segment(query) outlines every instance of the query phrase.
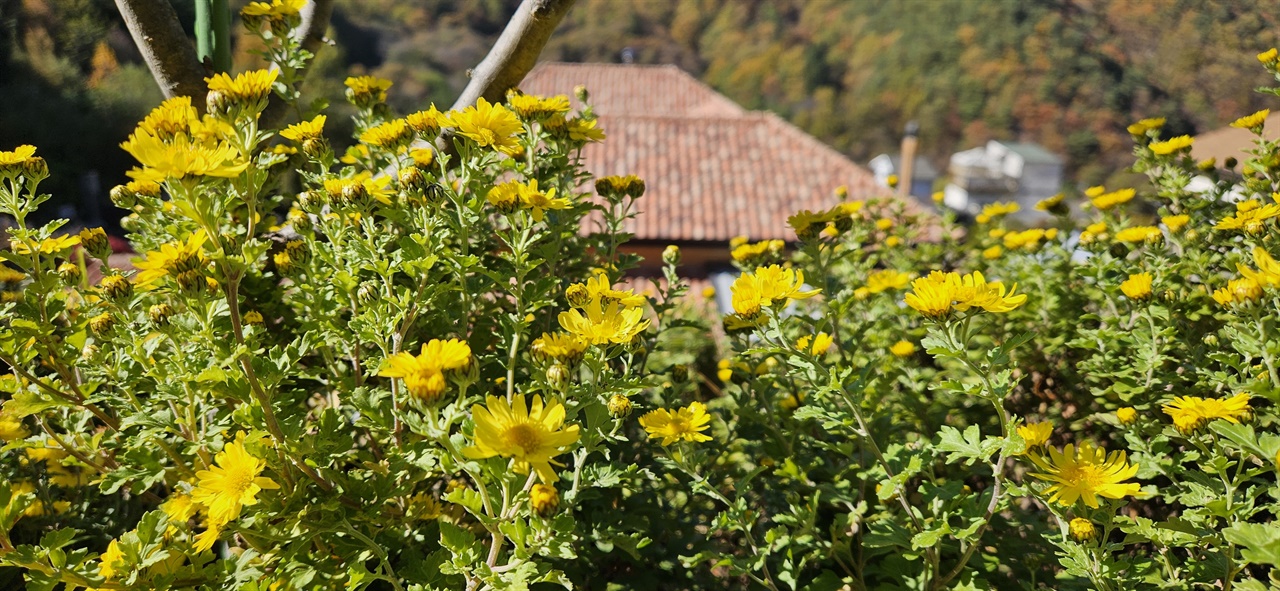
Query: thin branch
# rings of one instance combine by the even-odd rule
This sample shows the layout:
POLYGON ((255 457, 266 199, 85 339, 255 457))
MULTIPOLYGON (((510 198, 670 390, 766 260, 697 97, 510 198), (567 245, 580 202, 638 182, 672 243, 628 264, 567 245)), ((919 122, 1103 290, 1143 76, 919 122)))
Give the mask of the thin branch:
POLYGON ((453 105, 453 109, 461 109, 473 104, 482 96, 492 103, 503 100, 508 89, 515 88, 532 68, 551 35, 573 4, 575 0, 524 0, 488 54, 472 71, 471 80, 453 105))
POLYGON ((135 42, 156 81, 166 97, 190 96, 198 109, 203 110, 207 89, 203 79, 206 73, 193 45, 183 30, 177 14, 168 0, 116 0, 116 4, 135 42))

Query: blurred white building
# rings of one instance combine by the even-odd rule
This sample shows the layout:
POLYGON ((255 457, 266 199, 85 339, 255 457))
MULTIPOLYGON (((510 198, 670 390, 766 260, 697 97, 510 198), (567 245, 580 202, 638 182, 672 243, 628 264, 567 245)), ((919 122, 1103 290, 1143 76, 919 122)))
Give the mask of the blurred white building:
POLYGON ((974 215, 985 205, 999 201, 1013 201, 1021 205, 1024 212, 1032 212, 1034 204, 1061 191, 1064 165, 1063 159, 1036 144, 992 141, 984 146, 956 153, 951 157, 948 170, 952 180, 944 189, 944 205, 974 215))

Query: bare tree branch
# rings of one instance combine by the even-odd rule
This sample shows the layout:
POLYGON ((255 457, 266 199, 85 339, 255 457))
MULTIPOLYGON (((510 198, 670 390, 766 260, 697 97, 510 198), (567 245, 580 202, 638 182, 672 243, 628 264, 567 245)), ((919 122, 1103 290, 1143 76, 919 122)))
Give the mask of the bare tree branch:
POLYGON ((204 99, 207 89, 203 79, 206 73, 197 56, 195 48, 184 32, 176 13, 168 0, 116 0, 116 4, 126 24, 135 43, 166 98, 177 96, 190 96, 197 109, 204 110, 204 99))
MULTIPOLYGON (((294 38, 301 41, 301 47, 315 56, 326 41, 325 35, 331 18, 334 0, 310 0, 301 12, 302 21, 299 27, 293 32, 294 38)), ((288 112, 288 105, 273 94, 271 101, 261 116, 262 127, 277 127, 288 112)), ((298 73, 305 79, 306 70, 302 70, 298 73)))
POLYGON ((488 54, 472 72, 470 81, 453 106, 456 111, 474 103, 482 96, 493 103, 503 100, 507 90, 516 87, 533 66, 550 36, 574 3, 574 0, 524 0, 488 54))

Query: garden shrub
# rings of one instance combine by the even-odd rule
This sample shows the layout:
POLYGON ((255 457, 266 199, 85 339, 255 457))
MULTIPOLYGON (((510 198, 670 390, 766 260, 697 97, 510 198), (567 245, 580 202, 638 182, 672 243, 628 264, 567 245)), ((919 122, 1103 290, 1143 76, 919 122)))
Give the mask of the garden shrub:
POLYGON ((582 168, 581 147, 604 138, 590 110, 571 114, 568 98, 510 95, 507 106, 484 101, 458 112, 423 111, 395 118, 385 103, 388 81, 364 76, 346 81, 360 143, 341 156, 324 137, 325 114, 295 105, 302 119, 282 130, 258 126, 269 100, 296 101, 299 69, 309 57, 287 33, 298 21, 297 2, 250 3, 244 19, 278 69, 212 77, 204 116, 184 96, 167 100, 142 121, 123 147, 138 161, 130 182, 111 191, 139 254, 132 274, 107 267, 110 247, 101 228, 60 236, 64 220, 33 228, 26 219, 47 196, 38 192, 48 168, 31 145, 0 153, 0 211, 12 217, 0 357, 14 372, 3 380, 0 562, 23 571, 28 589, 324 589, 523 588, 540 581, 572 584, 556 561, 572 564, 581 539, 642 547, 642 533, 596 518, 587 507, 605 506, 640 469, 613 456, 634 398, 647 386, 642 367, 683 287, 672 281, 649 298, 613 286, 635 259, 620 252, 624 224, 645 186, 635 177, 590 178, 582 168), (103 277, 89 285, 93 258, 103 277))
MULTIPOLYGON (((799 246, 735 239, 732 255, 741 268, 723 324, 733 354, 715 362, 697 304, 682 303, 678 248, 664 252, 664 280, 643 294, 616 286, 635 260, 619 251, 645 184, 634 176, 593 179, 582 169, 581 148, 604 137, 589 106, 574 114, 566 97, 507 96, 507 102, 394 117, 385 103, 389 81, 365 77, 347 80, 359 142, 340 157, 327 143, 323 105, 297 106, 299 122, 279 130, 258 127, 269 100, 297 103, 298 70, 310 57, 286 35, 297 22, 297 2, 251 3, 243 16, 278 70, 212 77, 204 116, 184 97, 157 106, 122 147, 139 160, 130 183, 111 191, 140 254, 131 273, 109 268, 110 246, 100 228, 59 235, 65 221, 29 226, 48 168, 30 145, 0 153, 0 211, 14 219, 5 256, 0 358, 10 368, 0 420, 0 561, 30 589, 527 589, 1009 589, 1278 588, 1280 557, 1276 338, 1280 146, 1262 136, 1266 111, 1236 121, 1259 137, 1245 162, 1192 162, 1189 137, 1164 138, 1160 119, 1131 125, 1137 163, 1150 188, 1089 188, 1081 228, 1061 194, 1036 205, 1053 220, 1047 228, 1015 229, 1007 222, 1017 205, 993 204, 964 230, 951 215, 919 217, 892 200, 852 201, 790 218, 799 246), (1158 210, 1158 220, 1130 208, 1144 199, 1158 210)), ((1276 74, 1275 49, 1258 58, 1276 74)))
MULTIPOLYGON (((1136 170, 1150 178, 1150 188, 1091 188, 1085 191, 1082 215, 1072 215, 1064 194, 1035 205, 1051 222, 1044 228, 1017 229, 1007 222, 1017 203, 991 203, 963 230, 949 213, 938 220, 915 220, 850 201, 826 212, 799 212, 789 220, 801 243, 790 257, 747 245, 734 252, 744 273, 734 284, 733 313, 723 319, 737 354, 725 363, 729 395, 708 405, 727 424, 727 457, 671 460, 700 493, 720 501, 712 528, 720 537, 686 560, 690 565, 707 561, 767 588, 888 589, 1274 589, 1280 587, 1280 528, 1273 519, 1280 510, 1277 345, 1280 232, 1280 145, 1262 135, 1268 110, 1233 122, 1255 135, 1255 146, 1243 162, 1192 161, 1189 136, 1165 137, 1162 119, 1146 119, 1128 128, 1135 142, 1136 170), (1155 217, 1132 206, 1145 200, 1155 217)), ((1269 72, 1277 74, 1277 51, 1257 56, 1269 72)))

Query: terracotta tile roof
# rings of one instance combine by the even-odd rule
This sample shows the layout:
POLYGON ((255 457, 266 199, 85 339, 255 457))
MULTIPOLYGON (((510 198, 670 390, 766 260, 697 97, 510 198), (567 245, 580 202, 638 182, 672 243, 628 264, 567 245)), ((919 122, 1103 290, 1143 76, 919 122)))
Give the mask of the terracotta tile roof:
MULTIPOLYGON (((1233 157, 1242 162, 1251 156, 1245 151, 1256 147, 1254 143, 1256 136, 1249 130, 1226 126, 1197 135, 1191 150, 1192 157, 1197 161, 1215 157, 1220 167, 1227 157, 1233 157)), ((1280 139, 1280 112, 1269 114, 1265 121, 1263 135, 1270 140, 1280 139)))
POLYGON ((530 94, 547 95, 564 94, 570 97, 575 109, 582 106, 573 95, 573 89, 580 84, 590 91, 590 101, 598 115, 667 116, 731 116, 746 115, 748 111, 673 65, 587 64, 545 62, 537 65, 520 84, 521 90, 530 94))
POLYGON ((609 138, 584 150, 588 170, 596 176, 634 174, 646 180, 647 194, 636 204, 641 214, 628 223, 627 230, 640 240, 727 241, 740 234, 754 239, 796 239, 785 220, 797 210, 829 208, 839 202, 833 191, 840 185, 848 185, 852 198, 859 199, 879 194, 872 175, 849 160, 771 114, 753 113, 739 117, 694 119, 673 117, 600 116, 600 124, 609 138))
MULTIPOLYGON (((747 111, 673 66, 652 66, 543 63, 521 84, 522 91, 534 94, 571 94, 574 85, 585 84, 607 137, 603 143, 589 145, 584 151, 588 170, 597 176, 634 174, 646 180, 647 193, 636 205, 641 213, 626 226, 637 240, 725 242, 741 234, 754 240, 773 239, 796 240, 785 219, 796 211, 826 209, 838 203, 834 190, 845 184, 853 200, 885 195, 876 185, 871 172, 772 113, 747 111)), ((905 205, 910 214, 922 211, 913 199, 905 205)))

